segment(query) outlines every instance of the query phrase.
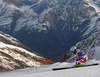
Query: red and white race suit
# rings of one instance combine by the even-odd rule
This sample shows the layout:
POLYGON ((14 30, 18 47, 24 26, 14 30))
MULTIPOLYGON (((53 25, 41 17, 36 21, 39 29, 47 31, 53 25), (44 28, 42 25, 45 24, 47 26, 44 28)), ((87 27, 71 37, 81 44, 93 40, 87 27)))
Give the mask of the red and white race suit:
POLYGON ((77 57, 77 60, 76 58, 75 63, 79 64, 78 63, 84 64, 87 60, 88 58, 86 54, 85 55, 81 57, 77 57))

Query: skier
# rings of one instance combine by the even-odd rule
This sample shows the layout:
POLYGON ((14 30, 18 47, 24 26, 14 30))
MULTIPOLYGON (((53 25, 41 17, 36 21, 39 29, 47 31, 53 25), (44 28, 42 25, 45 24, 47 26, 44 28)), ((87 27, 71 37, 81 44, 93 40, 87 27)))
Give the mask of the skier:
POLYGON ((75 65, 73 66, 79 66, 83 64, 87 61, 88 57, 87 57, 86 53, 79 49, 77 49, 74 45, 71 49, 73 53, 74 56, 73 56, 75 59, 75 65))

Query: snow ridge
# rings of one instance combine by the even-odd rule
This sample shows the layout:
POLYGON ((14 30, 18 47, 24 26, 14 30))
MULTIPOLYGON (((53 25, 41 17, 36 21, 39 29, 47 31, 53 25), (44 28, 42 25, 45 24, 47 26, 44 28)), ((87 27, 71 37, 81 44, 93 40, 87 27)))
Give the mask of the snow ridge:
POLYGON ((96 3, 92 1, 94 0, 85 0, 89 5, 89 6, 93 7, 98 15, 98 16, 93 17, 91 20, 90 24, 82 30, 84 31, 84 29, 88 28, 84 34, 83 33, 83 37, 89 34, 94 31, 95 32, 99 30, 100 30, 100 26, 98 26, 97 22, 98 24, 97 20, 98 21, 100 17, 100 8, 95 4, 96 3))
POLYGON ((42 65, 43 61, 40 60, 44 59, 44 63, 49 64, 49 61, 51 65, 53 62, 47 59, 42 57, 43 56, 39 56, 36 52, 32 53, 29 51, 32 51, 22 44, 16 39, 7 34, 6 34, 2 32, 0 32, 0 72, 5 71, 11 71, 17 69, 28 67, 31 67, 38 66, 42 65), (37 64, 36 61, 36 57, 37 59, 37 64))

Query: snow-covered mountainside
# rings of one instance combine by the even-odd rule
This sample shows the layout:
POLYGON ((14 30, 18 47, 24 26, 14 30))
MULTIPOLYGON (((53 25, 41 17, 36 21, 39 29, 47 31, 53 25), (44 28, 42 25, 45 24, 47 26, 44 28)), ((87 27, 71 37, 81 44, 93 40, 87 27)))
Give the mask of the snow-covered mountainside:
POLYGON ((47 55, 61 55, 61 56, 68 51, 70 47, 78 42, 84 38, 86 38, 96 32, 100 31, 100 1, 98 0, 0 0, 0 30, 11 35, 15 37, 19 40, 24 44, 31 48, 35 51, 41 54, 41 53, 46 54, 43 56, 50 57, 47 55))
POLYGON ((39 66, 43 64, 49 65, 47 64, 52 64, 53 62, 43 57, 38 55, 38 54, 34 52, 34 53, 29 52, 32 51, 32 50, 27 47, 19 42, 19 41, 9 35, 4 33, 0 31, 0 72, 3 71, 9 71, 22 68, 29 67, 39 66))
MULTIPOLYGON (((98 46, 100 46, 100 32, 96 32, 98 33, 95 33, 90 36, 86 39, 82 40, 74 45, 76 46, 76 47, 80 49, 84 44, 84 48, 83 46, 82 50, 85 51, 88 56, 88 59, 95 59, 96 55, 96 49, 94 49, 98 46)), ((72 55, 70 52, 70 50, 68 55, 68 53, 63 56, 60 61, 72 61, 71 57, 72 55)))

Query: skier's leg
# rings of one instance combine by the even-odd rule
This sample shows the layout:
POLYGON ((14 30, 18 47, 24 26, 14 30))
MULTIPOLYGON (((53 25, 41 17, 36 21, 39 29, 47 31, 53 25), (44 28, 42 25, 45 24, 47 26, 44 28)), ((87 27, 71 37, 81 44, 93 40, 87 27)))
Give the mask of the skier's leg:
POLYGON ((78 60, 75 60, 75 65, 73 66, 81 66, 80 59, 76 59, 78 60))

